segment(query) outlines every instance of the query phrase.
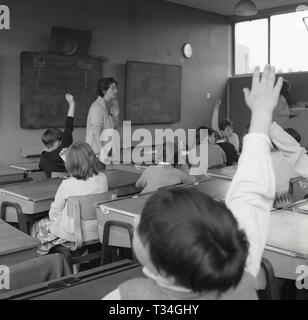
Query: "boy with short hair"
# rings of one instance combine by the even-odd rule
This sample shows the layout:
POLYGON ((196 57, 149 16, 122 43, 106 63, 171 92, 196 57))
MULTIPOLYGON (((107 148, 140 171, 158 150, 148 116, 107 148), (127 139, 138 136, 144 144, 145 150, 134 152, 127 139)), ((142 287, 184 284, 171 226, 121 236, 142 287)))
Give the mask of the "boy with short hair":
POLYGON ((257 299, 257 288, 256 281, 266 241, 269 224, 269 219, 275 193, 275 179, 270 154, 271 142, 268 136, 274 108, 277 104, 282 84, 281 76, 275 86, 275 69, 267 65, 260 80, 259 67, 253 73, 252 90, 244 89, 245 100, 252 113, 250 130, 244 139, 243 151, 239 161, 239 165, 226 199, 226 205, 216 201, 195 189, 178 188, 162 190, 152 196, 145 205, 135 232, 133 247, 138 260, 144 267, 144 272, 148 279, 142 278, 126 281, 104 299, 138 299, 143 300, 166 299, 257 299))
POLYGON ((72 144, 73 140, 72 134, 73 130, 73 126, 75 109, 75 104, 74 97, 67 93, 65 97, 69 105, 69 107, 65 123, 65 128, 64 132, 56 128, 47 129, 44 133, 42 137, 42 141, 45 146, 44 150, 41 154, 39 165, 40 169, 44 171, 49 179, 51 176, 52 172, 66 172, 65 164, 60 155, 60 153, 63 149, 67 148, 72 144))
POLYGON ((214 106, 211 122, 212 128, 217 131, 218 131, 224 141, 231 143, 234 147, 237 153, 239 152, 239 146, 240 148, 239 139, 238 135, 233 131, 234 123, 228 119, 225 119, 219 122, 219 111, 221 103, 221 100, 217 100, 214 106))
POLYGON ((237 153, 238 151, 239 153, 239 140, 238 136, 233 130, 234 126, 233 122, 227 119, 226 119, 219 122, 219 129, 223 139, 227 142, 231 143, 234 147, 237 153))

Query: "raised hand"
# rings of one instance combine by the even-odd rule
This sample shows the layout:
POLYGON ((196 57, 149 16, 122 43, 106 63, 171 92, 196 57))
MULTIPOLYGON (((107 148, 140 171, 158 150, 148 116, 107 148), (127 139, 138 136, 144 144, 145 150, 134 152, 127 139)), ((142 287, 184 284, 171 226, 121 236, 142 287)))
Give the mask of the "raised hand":
POLYGON ((272 114, 278 103, 279 98, 284 78, 280 77, 275 85, 275 68, 268 65, 266 65, 260 81, 260 76, 259 67, 256 67, 253 74, 251 90, 244 88, 245 101, 248 106, 252 112, 268 112, 272 114))
POLYGON ((68 103, 70 104, 75 103, 74 98, 71 94, 66 94, 65 97, 68 103))
POLYGON ((220 99, 216 101, 214 107, 215 108, 220 108, 221 104, 221 99, 220 99))
POLYGON ((252 112, 250 129, 249 132, 256 132, 263 133, 268 135, 270 126, 271 125, 273 112, 277 105, 283 81, 281 76, 275 85, 275 69, 267 65, 264 70, 260 81, 260 76, 259 67, 255 68, 252 79, 252 85, 251 90, 247 89, 248 88, 243 89, 245 98, 245 102, 252 112))

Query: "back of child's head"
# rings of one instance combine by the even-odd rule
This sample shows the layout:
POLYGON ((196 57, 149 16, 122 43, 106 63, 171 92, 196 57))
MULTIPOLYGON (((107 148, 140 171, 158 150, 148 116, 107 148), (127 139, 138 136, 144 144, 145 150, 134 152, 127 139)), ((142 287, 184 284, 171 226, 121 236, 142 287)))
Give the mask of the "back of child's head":
POLYGON ((239 229, 238 223, 230 211, 224 204, 216 201, 194 188, 181 188, 177 187, 158 191, 151 197, 144 207, 137 230, 143 244, 148 247, 152 263, 159 272, 175 278, 176 284, 191 289, 195 292, 217 291, 221 293, 238 284, 242 277, 248 252, 248 244, 245 233, 239 229))
POLYGON ((65 164, 67 171, 70 175, 70 176, 75 178, 79 180, 86 180, 94 175, 98 175, 98 161, 96 157, 92 148, 87 143, 81 142, 77 142, 72 144, 67 151, 66 155, 65 164))
POLYGON ((56 128, 50 128, 45 131, 42 136, 42 141, 44 145, 48 148, 50 148, 54 146, 55 142, 60 141, 61 141, 63 134, 64 133, 60 130, 56 128))
POLYGON ((222 132, 223 131, 228 127, 233 128, 234 126, 233 122, 227 119, 225 119, 219 122, 219 128, 222 132))
POLYGON ((293 128, 285 128, 284 131, 285 131, 290 135, 299 143, 301 142, 301 135, 293 128))

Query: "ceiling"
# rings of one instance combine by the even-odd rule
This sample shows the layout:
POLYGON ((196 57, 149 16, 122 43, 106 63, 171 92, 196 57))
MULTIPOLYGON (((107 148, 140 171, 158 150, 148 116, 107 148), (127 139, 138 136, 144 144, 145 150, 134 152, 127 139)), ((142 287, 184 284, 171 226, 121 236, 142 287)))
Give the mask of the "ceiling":
MULTIPOLYGON (((164 1, 172 2, 178 4, 192 7, 206 11, 228 16, 233 16, 233 10, 236 4, 240 0, 166 0, 164 1)), ((292 0, 253 0, 255 3, 259 11, 276 8, 290 6, 294 5, 294 6, 302 4, 307 4, 308 6, 308 1, 292 0)))

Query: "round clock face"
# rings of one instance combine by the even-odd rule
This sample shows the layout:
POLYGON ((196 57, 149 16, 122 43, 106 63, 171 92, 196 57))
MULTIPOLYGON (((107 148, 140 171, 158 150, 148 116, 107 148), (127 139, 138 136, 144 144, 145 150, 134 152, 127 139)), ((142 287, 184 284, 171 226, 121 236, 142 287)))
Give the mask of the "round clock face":
POLYGON ((192 55, 193 51, 192 47, 190 43, 186 43, 183 48, 183 53, 186 58, 190 58, 192 55))

